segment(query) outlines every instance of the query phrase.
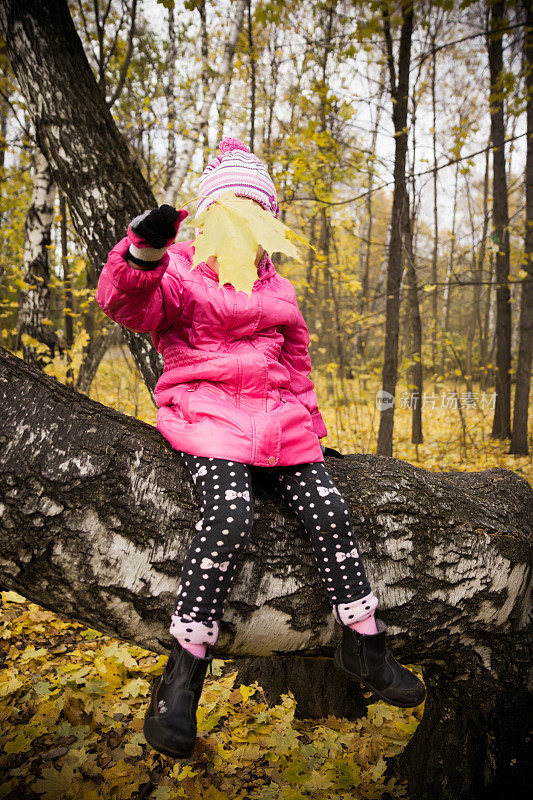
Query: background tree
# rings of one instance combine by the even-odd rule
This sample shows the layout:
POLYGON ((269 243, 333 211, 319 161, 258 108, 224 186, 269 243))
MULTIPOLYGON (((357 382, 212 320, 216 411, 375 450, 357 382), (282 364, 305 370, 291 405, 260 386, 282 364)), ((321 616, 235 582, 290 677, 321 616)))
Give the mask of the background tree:
POLYGON ((523 56, 523 68, 525 77, 527 117, 527 152, 525 182, 526 203, 524 250, 524 274, 521 283, 520 326, 520 339, 517 360, 516 381, 511 452, 518 455, 528 455, 528 416, 533 350, 533 13, 530 3, 522 3, 526 16, 526 28, 524 33, 523 56))
MULTIPOLYGON (((382 374, 382 388, 391 398, 395 399, 398 364, 399 306, 400 285, 402 274, 402 232, 406 211, 404 207, 408 202, 405 173, 407 146, 407 121, 409 94, 409 78, 411 43, 414 16, 413 5, 409 0, 402 5, 403 20, 398 55, 398 79, 396 79, 396 66, 391 37, 389 5, 385 0, 382 5, 384 33, 387 46, 391 100, 393 104, 393 116, 395 135, 394 191, 389 244, 386 295, 386 316, 385 339, 382 374)), ((394 415, 394 403, 387 405, 381 412, 377 449, 378 454, 392 455, 394 415)))
POLYGON ((491 119, 491 140, 493 156, 493 236, 497 246, 495 259, 496 269, 496 399, 492 435, 505 440, 511 436, 511 312, 509 281, 510 260, 509 223, 505 153, 504 86, 502 29, 507 21, 504 12, 505 2, 496 2, 489 6, 488 17, 488 51, 490 75, 491 119))

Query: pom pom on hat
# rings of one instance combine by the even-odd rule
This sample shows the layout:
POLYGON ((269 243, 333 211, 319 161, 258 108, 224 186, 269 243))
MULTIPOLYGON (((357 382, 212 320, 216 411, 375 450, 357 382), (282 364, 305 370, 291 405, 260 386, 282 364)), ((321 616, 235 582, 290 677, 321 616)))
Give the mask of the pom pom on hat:
POLYGON ((205 168, 199 181, 199 193, 202 197, 198 203, 197 210, 197 217, 215 200, 227 191, 233 191, 236 196, 247 197, 256 201, 266 210, 278 218, 279 212, 276 189, 265 165, 250 149, 246 144, 236 137, 226 137, 219 144, 219 153, 205 168))
POLYGON ((223 154, 235 150, 241 150, 250 153, 250 148, 243 142, 239 139, 235 137, 227 137, 219 143, 219 151, 223 154))

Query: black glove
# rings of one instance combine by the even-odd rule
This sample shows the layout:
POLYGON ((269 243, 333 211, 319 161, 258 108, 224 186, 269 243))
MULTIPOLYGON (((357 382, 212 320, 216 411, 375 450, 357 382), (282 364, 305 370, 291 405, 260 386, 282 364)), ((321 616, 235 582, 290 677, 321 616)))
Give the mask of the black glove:
POLYGON ((174 241, 182 221, 188 216, 188 212, 182 208, 179 212, 172 205, 164 204, 158 208, 146 211, 131 221, 128 230, 128 236, 135 246, 141 248, 148 246, 155 249, 167 248, 174 241))

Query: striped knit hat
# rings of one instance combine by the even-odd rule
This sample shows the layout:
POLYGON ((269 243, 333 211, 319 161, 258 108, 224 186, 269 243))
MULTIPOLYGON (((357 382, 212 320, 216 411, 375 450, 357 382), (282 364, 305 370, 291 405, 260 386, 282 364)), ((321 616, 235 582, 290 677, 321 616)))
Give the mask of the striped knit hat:
POLYGON ((242 196, 250 198, 260 203, 263 208, 272 213, 276 218, 279 214, 279 208, 276 190, 265 166, 255 155, 251 153, 249 147, 237 138, 228 137, 219 143, 220 155, 216 156, 206 167, 200 179, 199 188, 199 194, 203 196, 200 200, 197 207, 197 216, 203 211, 216 199, 229 190, 233 191, 236 196, 242 196))

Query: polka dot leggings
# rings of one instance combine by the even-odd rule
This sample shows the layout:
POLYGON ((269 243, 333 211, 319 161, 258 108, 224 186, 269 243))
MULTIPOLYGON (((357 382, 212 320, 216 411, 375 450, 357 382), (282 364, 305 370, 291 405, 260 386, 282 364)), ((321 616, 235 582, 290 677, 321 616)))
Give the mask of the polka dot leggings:
MULTIPOLYGON (((195 644, 213 645, 218 638, 219 624, 234 576, 239 552, 245 545, 252 530, 253 508, 250 466, 245 464, 216 458, 200 457, 179 451, 191 475, 201 502, 201 516, 183 565, 176 609, 172 617, 170 632, 174 637, 195 644)), ((379 604, 370 587, 352 528, 347 504, 329 475, 322 461, 288 466, 262 468, 277 476, 277 488, 310 535, 320 576, 332 604, 334 616, 339 623, 346 625, 369 618, 379 604)))

